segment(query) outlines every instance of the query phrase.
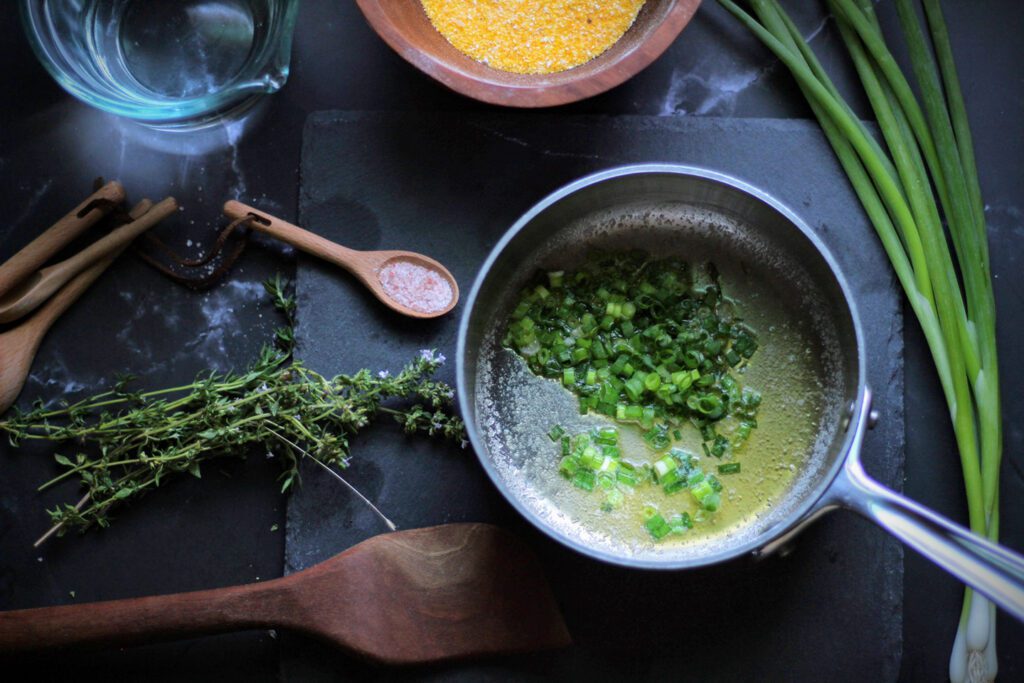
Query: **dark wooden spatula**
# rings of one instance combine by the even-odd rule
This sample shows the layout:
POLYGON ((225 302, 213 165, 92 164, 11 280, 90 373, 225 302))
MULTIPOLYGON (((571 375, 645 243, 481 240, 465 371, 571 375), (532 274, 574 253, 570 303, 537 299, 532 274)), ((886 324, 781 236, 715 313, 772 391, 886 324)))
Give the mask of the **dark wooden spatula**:
POLYGON ((561 647, 570 644, 570 637, 535 556, 524 544, 499 528, 484 524, 452 524, 378 535, 302 572, 262 583, 197 592, 25 610, 0 612, 0 651, 36 650, 77 645, 114 646, 243 629, 284 628, 318 637, 364 657, 386 663, 407 664, 561 647))

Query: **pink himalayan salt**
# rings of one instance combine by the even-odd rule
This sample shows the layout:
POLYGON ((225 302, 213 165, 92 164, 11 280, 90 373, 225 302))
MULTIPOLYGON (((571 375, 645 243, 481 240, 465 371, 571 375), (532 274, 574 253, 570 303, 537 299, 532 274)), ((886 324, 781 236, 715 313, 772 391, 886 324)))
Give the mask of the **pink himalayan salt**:
POLYGON ((407 307, 422 313, 433 313, 444 309, 451 303, 453 292, 450 283, 436 271, 409 261, 397 260, 387 263, 379 272, 379 278, 384 290, 390 298, 407 307))

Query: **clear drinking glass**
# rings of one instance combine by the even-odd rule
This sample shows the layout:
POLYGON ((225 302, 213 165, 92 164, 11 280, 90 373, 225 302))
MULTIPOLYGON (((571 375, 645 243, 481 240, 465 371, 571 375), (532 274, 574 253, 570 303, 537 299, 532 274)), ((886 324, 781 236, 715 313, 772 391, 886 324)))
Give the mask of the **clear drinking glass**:
POLYGON ((21 0, 22 21, 35 53, 54 78, 74 96, 102 110, 148 123, 168 127, 201 125, 250 101, 255 95, 273 93, 282 87, 288 76, 292 36, 299 0, 21 0))

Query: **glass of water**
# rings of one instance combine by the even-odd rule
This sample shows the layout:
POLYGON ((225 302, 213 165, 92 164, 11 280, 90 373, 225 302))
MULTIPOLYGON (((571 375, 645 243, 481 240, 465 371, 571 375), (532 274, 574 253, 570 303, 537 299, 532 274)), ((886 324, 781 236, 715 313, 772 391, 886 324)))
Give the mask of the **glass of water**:
POLYGON ((106 111, 162 127, 186 127, 202 125, 249 103, 256 95, 277 92, 287 79, 298 0, 21 0, 22 17, 27 35, 38 58, 61 86, 83 101, 106 111))

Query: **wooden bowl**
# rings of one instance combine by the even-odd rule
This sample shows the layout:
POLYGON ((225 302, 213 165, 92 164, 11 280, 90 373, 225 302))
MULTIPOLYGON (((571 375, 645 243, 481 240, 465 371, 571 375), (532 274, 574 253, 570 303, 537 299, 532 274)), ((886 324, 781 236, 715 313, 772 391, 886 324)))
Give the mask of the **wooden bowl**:
POLYGON ((357 0, 358 5, 373 28, 395 51, 414 66, 456 92, 492 104, 517 107, 544 107, 564 104, 588 98, 623 83, 653 62, 671 43, 688 23, 699 5, 701 0, 647 0, 633 25, 615 45, 589 62, 565 71, 549 74, 517 74, 496 70, 458 51, 431 24, 419 0, 357 0))

